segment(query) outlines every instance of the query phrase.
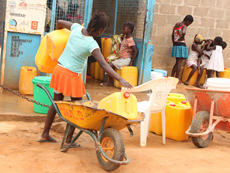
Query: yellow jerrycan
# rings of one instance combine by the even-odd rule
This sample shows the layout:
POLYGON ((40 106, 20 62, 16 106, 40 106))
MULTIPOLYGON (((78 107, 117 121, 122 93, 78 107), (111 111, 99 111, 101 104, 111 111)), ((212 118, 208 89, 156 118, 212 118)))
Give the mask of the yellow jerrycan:
MULTIPOLYGON (((186 66, 188 65, 185 65, 182 77, 182 81, 183 83, 186 82, 189 75, 192 70, 193 69, 186 66)), ((196 83, 198 75, 198 71, 196 71, 191 78, 189 82, 189 85, 194 85, 196 83)))
POLYGON ((183 101, 181 102, 179 102, 173 105, 171 104, 166 106, 166 137, 172 139, 179 141, 182 141, 188 139, 188 137, 185 133, 191 124, 192 120, 192 110, 190 105, 189 102, 183 101))
POLYGON ((224 71, 225 72, 220 72, 220 77, 223 78, 229 78, 230 80, 230 69, 229 68, 225 68, 224 71))
POLYGON ((49 33, 47 35, 46 45, 49 57, 53 60, 57 60, 60 56, 64 50, 70 35, 71 31, 67 29, 59 29, 61 30, 56 30, 49 33))
MULTIPOLYGON (((99 70, 102 69, 97 61, 96 63, 95 61, 95 79, 99 79, 99 70)), ((101 52, 103 52, 103 49, 104 45, 103 45, 105 38, 101 38, 101 52)))
POLYGON ((200 85, 203 85, 205 83, 206 77, 206 69, 204 69, 202 76, 199 82, 200 85))
POLYGON ((24 66, 20 68, 19 85, 19 91, 22 95, 23 94, 33 95, 33 87, 34 87, 32 82, 33 78, 37 76, 37 69, 34 67, 32 67, 24 66))
POLYGON ((54 68, 56 67, 58 58, 59 58, 63 51, 65 47, 69 37, 70 31, 69 31, 66 29, 62 29, 60 30, 56 30, 49 33, 42 39, 41 43, 36 55, 35 59, 35 63, 40 71, 46 73, 53 73, 54 68))
POLYGON ((167 96, 167 100, 175 103, 183 101, 187 100, 186 99, 184 95, 179 93, 169 93, 168 98, 167 96))
MULTIPOLYGON (((102 51, 102 55, 103 55, 105 59, 111 54, 111 47, 112 49, 111 39, 109 38, 105 38, 103 42, 102 51)), ((99 80, 104 81, 104 71, 100 66, 99 69, 99 80)))
MULTIPOLYGON (((151 113, 151 115, 149 127, 149 131, 154 133, 158 135, 161 135, 162 133, 162 128, 161 113, 159 112, 157 113, 151 113)), ((168 100, 166 102, 166 106, 171 105, 169 104, 174 104, 174 103, 168 100)))
MULTIPOLYGON (((117 73, 119 75, 128 82, 134 87, 137 86, 138 78, 138 68, 133 66, 123 66, 121 70, 115 69, 115 70, 117 73)), ((120 87, 120 88, 122 87, 117 80, 114 80, 114 86, 116 87, 120 87)))
POLYGON ((89 71, 89 75, 94 78, 95 78, 95 62, 93 63, 91 63, 89 67, 90 68, 89 71))
POLYGON ((47 34, 42 40, 39 48, 36 55, 35 59, 35 63, 38 68, 39 71, 46 73, 53 73, 53 71, 57 64, 57 60, 53 60, 49 57, 47 52, 46 49, 46 44, 47 34))
POLYGON ((134 95, 127 92, 121 93, 123 92, 116 92, 104 98, 99 102, 98 109, 104 109, 124 117, 130 120, 136 120, 137 118, 138 113, 137 108, 137 99, 134 95))

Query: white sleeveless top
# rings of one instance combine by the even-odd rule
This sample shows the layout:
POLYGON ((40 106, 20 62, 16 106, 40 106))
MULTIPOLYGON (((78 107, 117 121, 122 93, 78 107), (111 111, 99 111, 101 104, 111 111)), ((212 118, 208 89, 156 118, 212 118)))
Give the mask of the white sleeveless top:
POLYGON ((199 60, 198 59, 198 57, 199 53, 197 51, 193 51, 192 48, 193 43, 190 48, 188 60, 195 61, 199 60))

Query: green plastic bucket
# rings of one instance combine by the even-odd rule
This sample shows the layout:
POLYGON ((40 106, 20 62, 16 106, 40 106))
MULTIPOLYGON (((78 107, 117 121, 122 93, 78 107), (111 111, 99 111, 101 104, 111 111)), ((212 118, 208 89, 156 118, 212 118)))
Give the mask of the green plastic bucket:
MULTIPOLYGON (((34 100, 38 102, 42 103, 46 105, 51 105, 51 102, 48 97, 44 90, 38 87, 37 85, 38 83, 42 85, 46 88, 47 88, 53 98, 54 94, 53 89, 49 87, 50 81, 51 81, 51 77, 49 76, 37 76, 31 81, 33 82, 34 90, 34 100)), ((38 113, 47 114, 49 108, 38 105, 34 103, 34 112, 38 113)))

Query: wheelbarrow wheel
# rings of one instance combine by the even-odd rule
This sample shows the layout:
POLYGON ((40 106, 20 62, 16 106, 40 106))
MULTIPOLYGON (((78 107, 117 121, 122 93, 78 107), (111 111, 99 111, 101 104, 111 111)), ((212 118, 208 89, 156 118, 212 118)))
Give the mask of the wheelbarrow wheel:
MULTIPOLYGON (((201 112, 196 113, 192 121, 191 128, 191 132, 194 133, 202 133, 206 131, 208 129, 209 125, 209 116, 210 116, 208 112, 204 111, 199 111, 201 112)), ((211 131, 209 134, 202 136, 196 137, 192 137, 193 144, 199 148, 204 148, 208 146, 212 139, 213 134, 211 131)))
MULTIPOLYGON (((103 149, 107 156, 115 160, 119 161, 123 161, 124 157, 125 150, 125 146, 123 137, 119 131, 115 129, 111 128, 110 128, 103 130, 100 142, 103 149)), ((103 169, 107 171, 112 171, 118 168, 119 168, 120 165, 119 164, 115 164, 110 162, 103 156, 99 150, 96 152, 98 160, 103 169)))

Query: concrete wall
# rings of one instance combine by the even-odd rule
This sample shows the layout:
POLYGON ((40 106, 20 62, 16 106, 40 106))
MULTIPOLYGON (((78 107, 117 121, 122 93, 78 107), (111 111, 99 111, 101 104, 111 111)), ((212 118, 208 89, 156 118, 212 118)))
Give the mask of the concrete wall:
POLYGON ((230 4, 230 0, 156 0, 155 8, 154 21, 152 33, 152 39, 151 39, 155 46, 152 64, 153 68, 158 68, 163 69, 168 71, 168 74, 171 74, 171 70, 175 62, 175 58, 170 57, 171 53, 172 43, 171 39, 172 29, 176 23, 182 21, 185 16, 189 14, 193 15, 195 21, 188 27, 185 39, 189 49, 193 41, 194 36, 198 33, 202 35, 206 39, 213 39, 217 36, 221 36, 227 42, 228 46, 223 52, 224 56, 225 66, 226 67, 230 68, 230 4))
POLYGON ((5 14, 6 4, 6 0, 1 0, 0 3, 0 48, 1 46, 1 42, 3 34, 3 22, 5 18, 5 14))

